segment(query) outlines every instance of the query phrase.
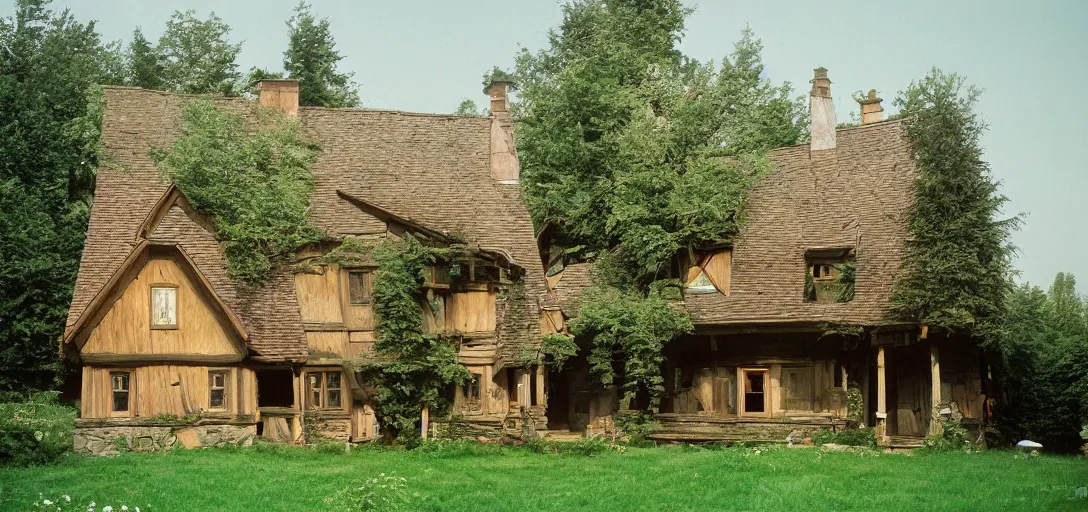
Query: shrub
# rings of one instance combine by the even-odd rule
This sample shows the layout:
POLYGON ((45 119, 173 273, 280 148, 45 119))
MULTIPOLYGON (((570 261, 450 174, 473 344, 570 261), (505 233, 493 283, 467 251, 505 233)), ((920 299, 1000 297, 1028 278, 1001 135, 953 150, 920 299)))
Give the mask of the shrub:
POLYGON ((866 428, 862 429, 850 429, 834 432, 827 430, 819 430, 813 434, 812 439, 814 444, 835 444, 851 446, 876 447, 876 442, 875 431, 871 428, 866 428))
POLYGON ((534 453, 555 455, 564 454, 568 454, 590 456, 594 456, 615 451, 625 451, 624 447, 610 444, 598 437, 591 438, 583 438, 573 441, 550 441, 538 439, 525 444, 526 448, 534 453))
POLYGON ((0 403, 0 465, 26 466, 51 463, 70 450, 73 444, 72 427, 76 414, 76 410, 59 402, 59 392, 42 392, 31 396, 23 402, 0 403))
POLYGON ((950 419, 946 419, 942 421, 942 432, 937 435, 930 436, 926 438, 924 447, 926 451, 935 452, 964 451, 970 450, 972 446, 968 432, 958 421, 950 419))
POLYGON ((408 484, 406 478, 381 473, 378 477, 366 479, 361 485, 345 489, 323 500, 330 510, 361 511, 387 511, 408 510, 411 499, 408 489, 408 484))

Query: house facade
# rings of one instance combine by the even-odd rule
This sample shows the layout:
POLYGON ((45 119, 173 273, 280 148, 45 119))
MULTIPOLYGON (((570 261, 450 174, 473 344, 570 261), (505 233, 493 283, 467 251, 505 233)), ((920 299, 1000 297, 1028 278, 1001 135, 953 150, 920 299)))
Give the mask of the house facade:
MULTIPOLYGON (((337 441, 362 442, 381 437, 375 410, 375 389, 359 379, 352 363, 373 354, 376 324, 371 295, 374 262, 334 263, 323 256, 348 238, 368 242, 411 234, 437 244, 464 244, 468 255, 450 266, 431 267, 419 298, 427 329, 457 337, 460 359, 473 378, 449 391, 454 413, 446 419, 420 412, 424 434, 480 437, 536 430, 590 433, 612 430, 620 405, 616 388, 600 386, 591 376, 583 354, 551 375, 538 363, 541 336, 561 332, 577 313, 578 293, 592 285, 592 263, 565 261, 561 234, 535 228, 523 202, 505 82, 490 88, 491 116, 484 118, 377 110, 299 107, 296 81, 262 81, 258 103, 297 117, 307 138, 321 145, 309 215, 329 243, 301 251, 262 286, 241 284, 227 277, 226 261, 209 218, 192 207, 182 191, 163 180, 147 152, 169 145, 178 135, 184 95, 124 87, 106 87, 102 140, 111 164, 100 168, 87 238, 62 348, 82 369, 76 448, 89 453, 112 453, 119 435, 135 450, 247 443, 256 437, 299 443, 309 431, 337 441)), ((976 345, 915 323, 888 321, 892 290, 908 241, 907 215, 917 174, 900 120, 884 120, 875 92, 860 101, 861 125, 838 129, 826 70, 817 69, 811 94, 811 143, 771 151, 772 171, 750 192, 747 220, 738 239, 677 256, 673 272, 686 283, 682 307, 691 313, 695 330, 665 346, 665 395, 657 415, 659 440, 711 441, 803 439, 815 429, 873 425, 883 443, 909 445, 938 428, 943 416, 980 426, 986 419, 988 365, 976 345)), ((253 100, 220 97, 218 106, 252 116, 253 100)))
MULTIPOLYGON (((662 427, 651 438, 688 441, 801 440, 817 429, 839 429, 857 425, 872 426, 883 444, 907 447, 920 445, 922 437, 938 430, 942 419, 954 418, 977 431, 987 419, 986 404, 989 370, 982 352, 969 338, 956 338, 915 323, 890 320, 892 290, 910 238, 906 222, 917 175, 902 120, 883 120, 881 102, 874 92, 859 100, 860 125, 838 128, 826 69, 816 69, 810 96, 811 143, 777 149, 768 154, 774 169, 750 191, 746 222, 739 236, 729 244, 701 248, 677 258, 673 273, 686 283, 683 306, 691 313, 695 331, 665 345, 665 394, 656 418, 662 427)), ((594 385, 584 360, 575 360, 571 369, 551 379, 548 414, 551 424, 592 431, 609 429, 618 409, 616 389, 594 385)), ((589 285, 591 264, 552 262, 546 275, 552 300, 544 309, 544 331, 562 332, 566 320, 577 315, 577 293, 589 285)), ((546 230, 539 235, 543 254, 563 252, 550 249, 557 241, 546 230)))
MULTIPOLYGON (((349 238, 369 242, 409 234, 439 245, 456 243, 467 247, 467 256, 446 267, 431 267, 420 298, 427 329, 456 334, 460 360, 472 374, 470 382, 451 391, 458 412, 501 427, 519 428, 523 417, 545 427, 543 369, 526 365, 524 355, 540 346, 538 298, 545 290, 531 219, 521 199, 504 83, 492 87, 492 117, 482 118, 372 110, 298 107, 298 82, 268 81, 260 84, 259 104, 280 108, 298 119, 306 137, 324 148, 313 169, 315 184, 308 216, 330 243, 300 252, 262 285, 246 285, 228 278, 224 256, 209 219, 191 206, 182 191, 163 180, 148 155, 149 149, 167 147, 178 134, 182 104, 192 97, 134 88, 106 87, 102 142, 111 159, 99 172, 86 243, 62 350, 82 367, 81 413, 77 423, 77 449, 94 453, 110 452, 120 435, 135 449, 156 449, 179 443, 190 446, 248 442, 256 436, 286 442, 298 442, 308 430, 339 441, 367 441, 381 435, 372 402, 375 390, 358 379, 351 363, 373 352, 376 325, 370 296, 374 266, 371 262, 331 263, 322 258, 327 249, 349 238)), ((253 116, 254 101, 237 98, 213 100, 221 107, 253 116)))

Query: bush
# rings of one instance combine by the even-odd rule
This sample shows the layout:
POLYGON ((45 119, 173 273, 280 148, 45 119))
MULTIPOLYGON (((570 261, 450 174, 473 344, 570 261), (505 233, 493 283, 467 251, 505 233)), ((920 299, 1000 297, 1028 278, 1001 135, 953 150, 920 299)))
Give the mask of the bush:
POLYGON ((59 392, 42 392, 31 396, 24 401, 9 403, 0 403, 0 465, 26 466, 51 463, 72 449, 73 440, 72 431, 76 412, 74 408, 59 403, 59 392))
POLYGON ((388 511, 407 510, 411 497, 408 491, 408 484, 406 478, 381 473, 378 477, 366 479, 361 485, 345 489, 323 500, 330 510, 353 511, 388 511))
POLYGON ((534 453, 555 455, 562 454, 568 454, 590 456, 594 456, 615 451, 624 451, 624 447, 610 444, 598 437, 591 438, 581 438, 575 441, 550 441, 538 439, 525 444, 524 446, 534 453))
POLYGON ((814 433, 812 437, 813 443, 818 445, 827 444, 835 444, 851 446, 876 447, 876 438, 874 429, 870 428, 862 429, 850 429, 834 432, 827 430, 820 430, 814 433))
POLYGON ((950 419, 945 419, 942 423, 942 432, 938 435, 930 436, 926 438, 924 447, 925 451, 934 452, 969 451, 972 447, 968 431, 958 421, 950 419))

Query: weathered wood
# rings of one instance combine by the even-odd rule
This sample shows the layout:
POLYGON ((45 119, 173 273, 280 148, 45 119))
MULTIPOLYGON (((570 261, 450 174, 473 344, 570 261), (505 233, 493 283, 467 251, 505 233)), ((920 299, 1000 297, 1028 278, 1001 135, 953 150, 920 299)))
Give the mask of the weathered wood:
POLYGON ((876 431, 878 437, 885 437, 887 434, 886 430, 887 420, 886 386, 885 365, 885 347, 879 346, 877 353, 877 404, 876 431))
POLYGON ((930 417, 929 434, 934 435, 940 433, 941 429, 941 425, 939 419, 933 413, 932 409, 942 402, 941 389, 940 361, 938 348, 935 343, 930 343, 930 369, 931 383, 930 387, 931 391, 930 404, 928 416, 930 417))
POLYGON ((447 299, 445 324, 447 329, 463 332, 471 332, 494 331, 496 324, 496 293, 481 291, 451 293, 447 299))
POLYGON ((723 295, 730 295, 731 273, 731 263, 732 255, 731 250, 724 250, 713 253, 703 267, 703 270, 714 285, 723 295))
POLYGON ((154 359, 165 361, 169 358, 177 360, 177 355, 230 356, 239 361, 245 354, 245 348, 237 333, 230 327, 228 322, 200 289, 203 285, 198 284, 185 272, 174 258, 154 257, 149 259, 93 329, 81 350, 81 355, 93 356, 98 355, 154 355, 154 359), (177 329, 152 329, 150 323, 150 289, 157 284, 177 285, 177 329))

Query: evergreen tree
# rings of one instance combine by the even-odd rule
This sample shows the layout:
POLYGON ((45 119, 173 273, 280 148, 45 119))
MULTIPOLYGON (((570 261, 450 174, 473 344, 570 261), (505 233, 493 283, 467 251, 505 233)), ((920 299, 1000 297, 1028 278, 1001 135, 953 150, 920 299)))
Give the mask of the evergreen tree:
POLYGON ((102 105, 95 84, 117 81, 116 47, 103 44, 92 23, 80 24, 66 11, 50 11, 48 0, 16 0, 13 16, 0 20, 0 218, 0 390, 33 390, 54 387, 60 366, 57 354, 82 249, 94 179, 102 105))
POLYGON ((158 44, 158 49, 163 59, 162 80, 167 89, 176 92, 195 94, 212 94, 216 93, 230 95, 236 93, 236 83, 240 77, 235 60, 241 48, 241 44, 231 44, 227 38, 231 28, 212 12, 205 21, 197 20, 194 9, 183 12, 175 11, 167 23, 166 29, 158 44))
POLYGON ((288 23, 290 39, 288 49, 284 54, 284 67, 290 78, 299 80, 299 104, 306 106, 341 107, 354 107, 359 105, 359 98, 356 84, 352 80, 353 73, 337 73, 337 63, 343 59, 335 47, 335 43, 330 30, 330 21, 326 18, 316 19, 307 3, 301 1, 288 23))
POLYGON ((128 45, 127 66, 127 77, 126 84, 147 89, 158 90, 163 88, 164 60, 162 53, 145 38, 141 30, 138 26, 134 31, 132 42, 128 45))
POLYGON ((909 211, 908 226, 912 236, 908 241, 908 251, 903 263, 903 275, 897 283, 893 296, 894 315, 904 320, 915 321, 951 331, 969 331, 985 342, 995 341, 1004 310, 1004 301, 1011 289, 1011 257, 1014 251, 1009 242, 1010 231, 1019 225, 1020 218, 1000 219, 1000 209, 1007 199, 998 192, 998 186, 982 156, 979 139, 986 127, 974 109, 981 90, 966 86, 963 77, 935 69, 922 80, 911 84, 895 101, 906 119, 906 137, 911 141, 915 163, 920 173, 915 185, 915 197, 909 211))

